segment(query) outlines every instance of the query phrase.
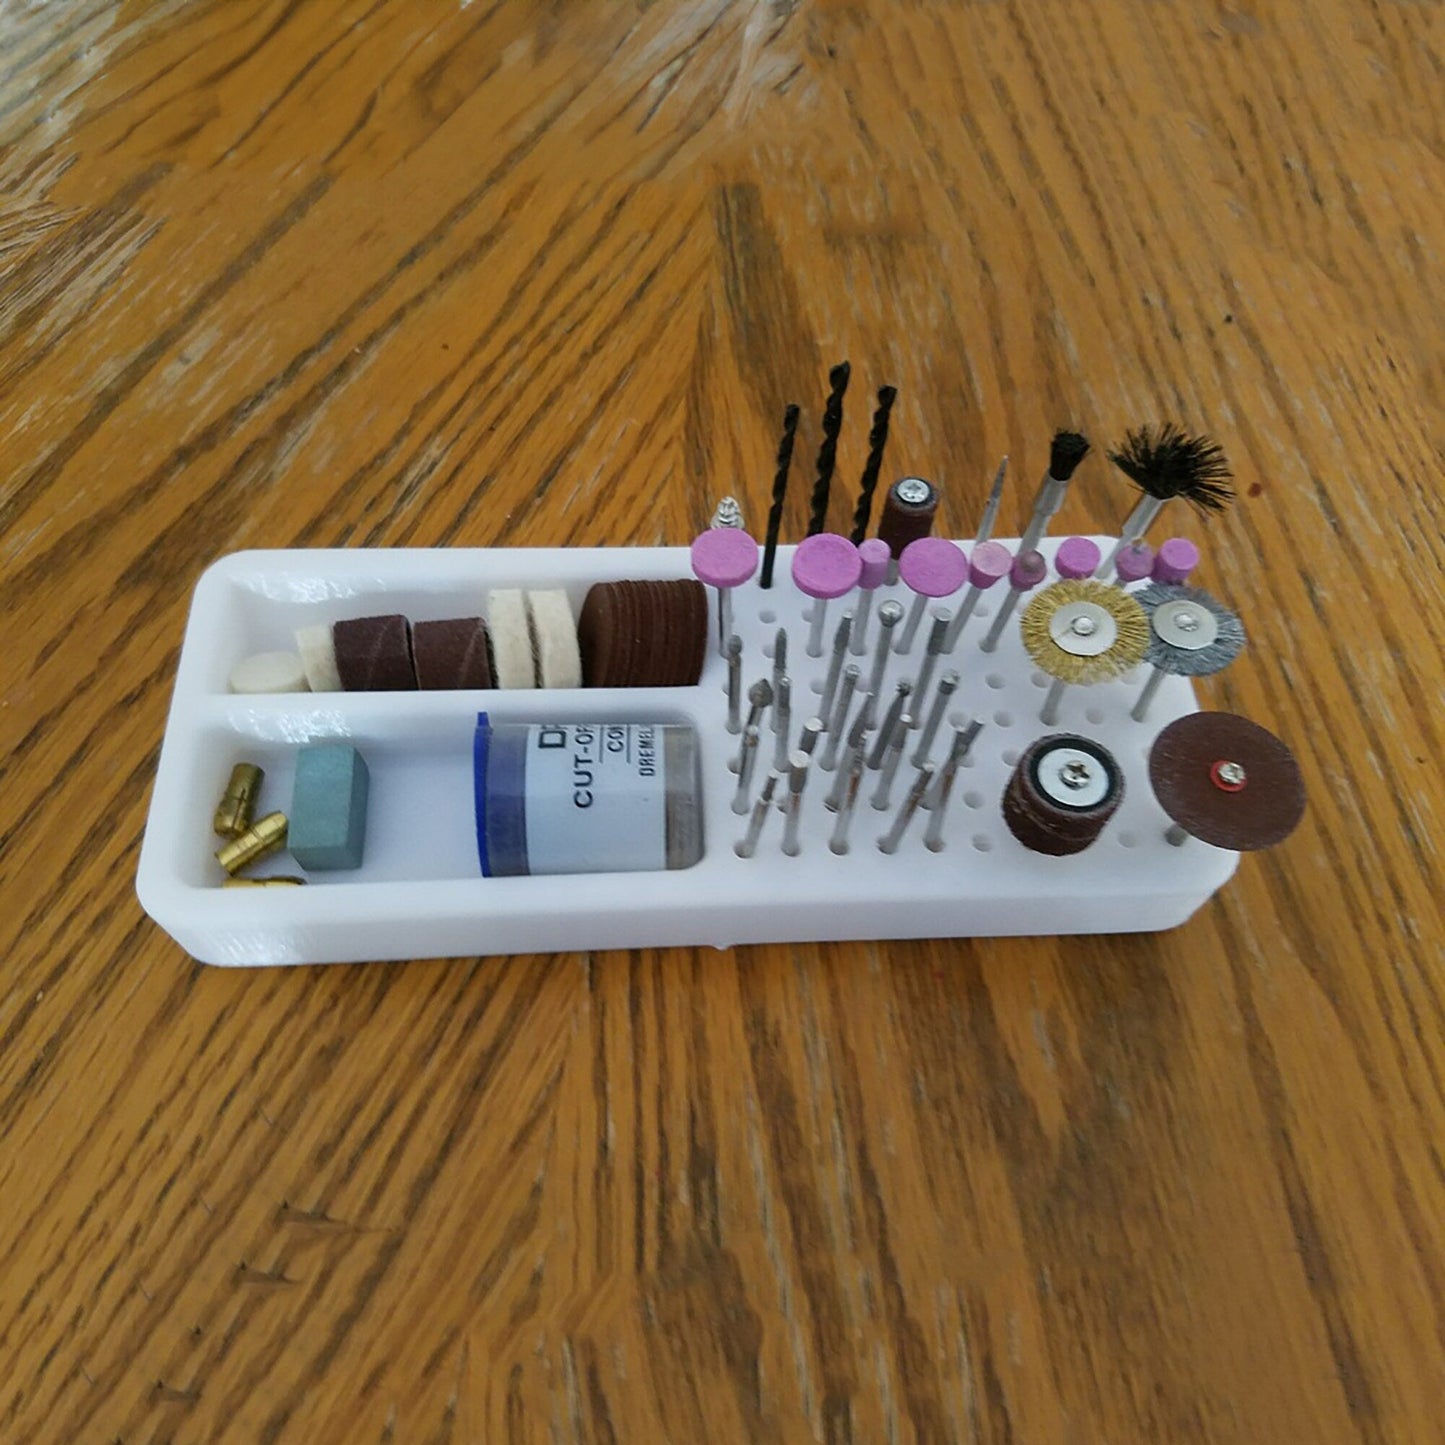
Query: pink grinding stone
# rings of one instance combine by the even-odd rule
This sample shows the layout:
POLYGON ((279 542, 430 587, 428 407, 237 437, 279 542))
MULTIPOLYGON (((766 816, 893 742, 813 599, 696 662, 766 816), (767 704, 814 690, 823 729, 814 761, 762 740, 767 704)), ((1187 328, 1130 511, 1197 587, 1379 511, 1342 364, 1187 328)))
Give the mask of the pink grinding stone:
POLYGON ((1154 550, 1146 543, 1137 543, 1120 551, 1115 564, 1119 583, 1131 583, 1150 577, 1154 559, 1154 550))
POLYGON ((740 586, 753 576, 758 566, 759 550, 757 542, 741 528, 717 527, 704 532, 695 539, 691 547, 691 564, 696 577, 705 584, 716 587, 729 588, 740 586))
POLYGON ((1014 559, 1010 572, 1011 587, 1021 591, 1029 590, 1041 583, 1047 575, 1048 567, 1042 553, 1037 550, 1029 550, 1014 559))
POLYGON ((981 589, 987 589, 1010 574, 1013 556, 1003 544, 987 540, 975 547, 970 563, 969 578, 971 584, 981 589))
POLYGON ((791 569, 794 582, 801 591, 816 599, 833 599, 844 595, 857 585, 862 566, 859 550, 848 538, 835 534, 819 533, 805 538, 795 549, 791 569))
POLYGON ((957 544, 945 538, 929 536, 915 539, 904 548, 899 559, 899 576, 914 592, 933 598, 950 596, 960 588, 968 577, 968 565, 965 553, 957 544))
POLYGON ((877 537, 867 539, 859 545, 858 550, 862 563, 862 567, 858 586, 866 590, 874 590, 886 580, 891 554, 888 544, 877 537))
POLYGON ((1176 537, 1162 543, 1155 556, 1151 574, 1153 582, 1176 585, 1185 583, 1200 560, 1200 552, 1196 545, 1187 539, 1176 537))
POLYGON ((1091 577, 1098 566, 1101 558, 1101 553, 1098 545, 1088 538, 1076 536, 1068 538, 1059 545, 1055 557, 1055 566, 1059 576, 1065 579, 1079 579, 1091 577))

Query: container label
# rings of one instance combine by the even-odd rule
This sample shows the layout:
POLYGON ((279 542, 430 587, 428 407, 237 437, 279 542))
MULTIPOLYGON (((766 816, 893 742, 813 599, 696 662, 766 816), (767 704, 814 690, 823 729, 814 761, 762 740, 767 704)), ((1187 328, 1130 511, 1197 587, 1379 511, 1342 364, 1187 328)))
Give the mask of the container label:
POLYGON ((525 813, 529 873, 536 874, 663 869, 666 865, 665 785, 660 724, 569 724, 530 727, 527 744, 525 813))

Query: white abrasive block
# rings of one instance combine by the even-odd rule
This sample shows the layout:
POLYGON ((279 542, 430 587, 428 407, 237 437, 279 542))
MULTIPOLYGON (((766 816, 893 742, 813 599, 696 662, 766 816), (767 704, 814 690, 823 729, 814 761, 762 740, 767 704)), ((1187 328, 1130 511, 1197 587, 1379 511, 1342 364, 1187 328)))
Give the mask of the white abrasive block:
POLYGON ((321 624, 295 629, 295 639, 310 690, 317 693, 343 691, 342 683, 337 666, 331 625, 321 624))
POLYGON ((534 689, 537 685, 536 666, 522 589, 498 589, 490 592, 486 616, 491 646, 495 686, 501 689, 534 689))
POLYGON ((582 668, 576 626, 566 590, 560 589, 527 590, 526 600, 538 665, 539 685, 543 688, 576 688, 582 686, 582 668))
POLYGON ((229 679, 230 691, 239 694, 268 694, 305 692, 309 690, 307 678, 301 657, 294 653, 277 651, 254 654, 241 660, 232 670, 229 679))

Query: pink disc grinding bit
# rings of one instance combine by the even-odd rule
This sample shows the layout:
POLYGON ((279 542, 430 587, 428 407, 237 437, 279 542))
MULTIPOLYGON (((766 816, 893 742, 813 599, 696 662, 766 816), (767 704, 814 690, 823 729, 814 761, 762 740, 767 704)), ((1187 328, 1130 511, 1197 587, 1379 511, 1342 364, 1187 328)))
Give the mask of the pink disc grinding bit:
POLYGON ((851 652, 857 656, 863 656, 866 650, 866 633, 873 594, 886 581, 891 555, 887 543, 876 537, 860 542, 858 549, 862 566, 858 585, 861 593, 851 634, 851 652))
POLYGON ((957 544, 945 538, 929 536, 916 539, 905 547, 899 559, 899 576, 915 594, 906 623, 894 644, 895 653, 905 654, 910 650, 929 600, 950 596, 966 582, 969 571, 966 554, 957 544))
POLYGON ((1190 575, 1200 561, 1200 551, 1193 542, 1185 538, 1175 537, 1167 540, 1161 544, 1154 558, 1151 577, 1154 582, 1171 585, 1181 585, 1187 582, 1190 575))
POLYGON ((983 592, 1009 575, 1012 564, 1012 556, 1005 545, 990 540, 975 545, 969 564, 969 586, 958 613, 952 621, 944 639, 943 648, 945 652, 951 652, 983 592))
POLYGON ((1091 577, 1101 561, 1101 551, 1097 544, 1088 538, 1075 536, 1066 539, 1059 545, 1055 557, 1055 567, 1060 578, 1074 580, 1091 577))
POLYGON ((716 589, 718 597, 718 650, 721 655, 726 655, 728 637, 732 632, 731 590, 749 581, 758 569, 759 545, 748 533, 739 528, 715 527, 700 534, 691 545, 691 565, 698 580, 716 589))
POLYGON ((838 534, 816 533, 800 542, 794 552, 791 571, 794 583, 803 592, 814 599, 807 652, 810 657, 821 657, 827 601, 845 595, 858 584, 863 566, 859 550, 849 539, 838 534))

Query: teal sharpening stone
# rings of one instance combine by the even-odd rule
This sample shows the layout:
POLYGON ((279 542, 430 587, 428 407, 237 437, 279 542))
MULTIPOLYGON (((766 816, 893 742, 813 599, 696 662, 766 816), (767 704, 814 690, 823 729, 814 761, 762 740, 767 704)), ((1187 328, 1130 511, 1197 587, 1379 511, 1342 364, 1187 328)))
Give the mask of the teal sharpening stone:
POLYGON ((369 781, 367 765, 355 748, 344 743, 312 744, 298 751, 288 834, 288 849, 299 865, 310 872, 359 868, 363 860, 369 781))

